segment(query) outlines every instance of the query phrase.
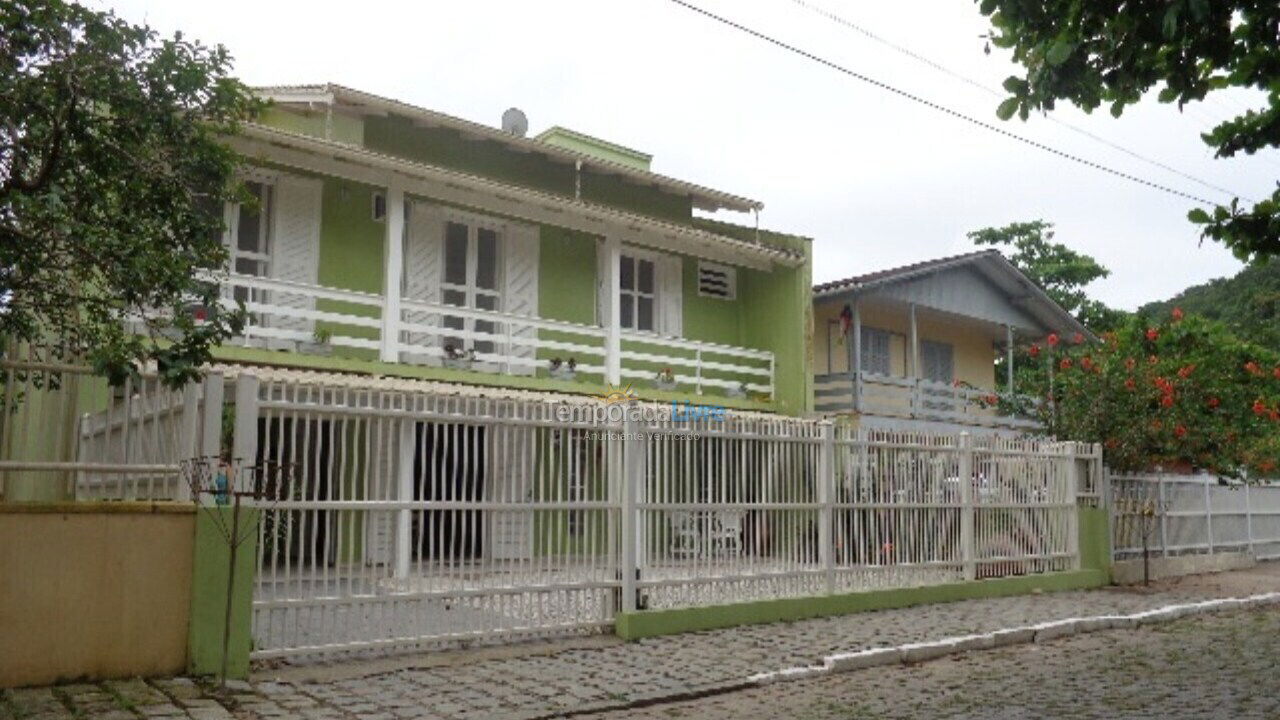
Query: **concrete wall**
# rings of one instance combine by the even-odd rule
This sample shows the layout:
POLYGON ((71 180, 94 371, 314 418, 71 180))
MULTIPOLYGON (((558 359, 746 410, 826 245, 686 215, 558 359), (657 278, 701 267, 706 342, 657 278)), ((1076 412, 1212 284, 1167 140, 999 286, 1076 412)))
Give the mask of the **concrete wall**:
MULTIPOLYGON (((1168 557, 1151 556, 1149 569, 1151 581, 1187 575, 1219 572, 1250 568, 1258 564, 1254 557, 1244 552, 1231 552, 1211 555, 1202 554, 1168 557)), ((1115 561, 1113 569, 1113 581, 1119 585, 1141 584, 1144 579, 1143 559, 1115 561)))
POLYGON ((105 678, 175 674, 186 670, 195 514, 190 506, 131 503, 82 503, 74 505, 0 505, 0 687, 46 684, 74 678, 105 678))

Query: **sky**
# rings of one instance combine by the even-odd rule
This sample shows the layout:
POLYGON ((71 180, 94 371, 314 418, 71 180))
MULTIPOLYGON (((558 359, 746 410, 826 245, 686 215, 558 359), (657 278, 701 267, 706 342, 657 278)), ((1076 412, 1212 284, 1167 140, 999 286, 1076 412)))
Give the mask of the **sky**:
MULTIPOLYGON (((820 282, 974 249, 964 234, 974 229, 1034 218, 1056 223, 1057 240, 1098 260, 1113 273, 1089 288, 1096 298, 1125 309, 1174 295, 1186 286, 1233 274, 1242 266, 1223 247, 1200 238, 1185 216, 1195 202, 1104 174, 949 117, 713 22, 668 0, 523 0, 468 0, 464 2, 180 2, 156 0, 85 0, 86 4, 156 28, 227 46, 235 59, 235 73, 250 84, 299 84, 331 81, 497 127, 504 109, 515 106, 527 113, 532 134, 558 124, 653 154, 653 171, 762 201, 761 226, 814 238, 814 281, 820 282)), ((982 51, 987 24, 972 0, 806 1, 955 73, 949 74, 906 56, 793 0, 689 0, 698 5, 868 76, 1085 159, 1217 202, 1231 196, 1087 138, 1064 122, 1244 198, 1264 198, 1280 176, 1280 151, 1217 161, 1198 135, 1258 101, 1239 90, 1182 109, 1148 99, 1116 119, 1102 109, 1090 116, 1064 104, 1049 117, 1003 123, 994 116, 1000 97, 954 75, 990 89, 1018 70, 1002 50, 982 51)), ((750 225, 751 216, 722 211, 714 217, 750 225)))

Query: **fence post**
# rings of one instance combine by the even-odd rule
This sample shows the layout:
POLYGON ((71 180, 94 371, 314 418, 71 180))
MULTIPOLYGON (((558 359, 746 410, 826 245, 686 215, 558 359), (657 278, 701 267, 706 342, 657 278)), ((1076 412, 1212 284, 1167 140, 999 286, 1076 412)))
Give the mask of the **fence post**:
MULTIPOLYGON (((411 418, 404 418, 399 423, 398 456, 395 467, 396 475, 396 500, 403 503, 413 501, 414 479, 413 475, 416 447, 416 421, 411 418)), ((395 562, 394 570, 396 579, 408 578, 412 554, 411 543, 411 530, 412 510, 406 506, 396 511, 395 562)))
POLYGON ((206 459, 218 458, 222 456, 223 411, 225 387, 224 379, 221 373, 211 372, 205 375, 203 383, 203 399, 201 431, 197 456, 206 459))
POLYGON ((960 487, 961 510, 960 519, 960 541, 965 580, 976 580, 975 502, 974 504, 972 438, 968 432, 961 432, 958 439, 959 454, 958 461, 958 476, 960 487))
POLYGON ((833 523, 833 509, 835 478, 834 425, 829 421, 824 421, 819 426, 820 440, 816 484, 817 499, 820 505, 818 533, 819 551, 819 560, 824 573, 826 594, 832 594, 835 590, 835 563, 833 523))
MULTIPOLYGON (((234 461, 242 468, 251 466, 257 463, 258 439, 259 394, 260 382, 258 377, 248 374, 241 374, 236 378, 235 399, 235 416, 232 453, 234 461)), ((240 490, 245 488, 234 487, 240 478, 228 478, 229 489, 240 490)), ((247 476, 245 472, 238 472, 238 476, 247 476)))
MULTIPOLYGON (((181 462, 192 460, 200 455, 200 445, 199 424, 201 419, 199 412, 199 386, 194 382, 190 382, 183 388, 183 407, 181 421, 180 436, 176 461, 181 462)), ((191 487, 181 475, 177 480, 177 485, 175 489, 175 500, 191 500, 191 487)))
POLYGON ((1213 528, 1212 517, 1211 488, 1207 479, 1204 485, 1205 519, 1206 523, 1206 541, 1209 555, 1214 554, 1213 528))
POLYGON ((1167 557, 1169 553, 1168 546, 1168 506, 1166 500, 1165 479, 1163 475, 1159 474, 1156 476, 1157 486, 1157 496, 1158 504, 1157 508, 1160 518, 1160 547, 1162 557, 1167 557))
POLYGON ((633 612, 637 610, 637 541, 639 525, 642 521, 637 506, 637 494, 639 483, 643 480, 644 440, 640 434, 641 424, 628 417, 622 425, 623 437, 623 471, 621 481, 621 531, 620 536, 622 612, 633 612))
MULTIPOLYGON (((1081 566, 1081 557, 1079 539, 1079 519, 1080 473, 1078 452, 1080 444, 1070 440, 1067 444, 1067 474, 1069 498, 1072 508, 1068 518, 1068 546, 1075 556, 1071 567, 1078 570, 1081 566)), ((1101 496, 1097 495, 1100 504, 1101 496)))
POLYGON ((1246 481, 1244 486, 1245 496, 1245 509, 1246 525, 1247 543, 1248 551, 1251 556, 1255 554, 1253 531, 1252 518, 1251 499, 1250 484, 1246 481))

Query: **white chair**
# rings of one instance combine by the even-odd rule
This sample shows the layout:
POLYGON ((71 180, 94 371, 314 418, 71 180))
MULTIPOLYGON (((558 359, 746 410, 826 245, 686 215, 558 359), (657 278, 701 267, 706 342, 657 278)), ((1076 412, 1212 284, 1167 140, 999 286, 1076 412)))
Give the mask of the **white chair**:
POLYGON ((670 541, 670 551, 674 557, 695 557, 700 554, 701 544, 701 534, 699 530, 697 518, 693 512, 685 510, 671 511, 668 516, 671 530, 670 541))
POLYGON ((716 553, 729 555, 740 555, 742 550, 742 534, 745 515, 744 511, 738 510, 722 510, 716 512, 713 517, 712 538, 712 547, 716 553))

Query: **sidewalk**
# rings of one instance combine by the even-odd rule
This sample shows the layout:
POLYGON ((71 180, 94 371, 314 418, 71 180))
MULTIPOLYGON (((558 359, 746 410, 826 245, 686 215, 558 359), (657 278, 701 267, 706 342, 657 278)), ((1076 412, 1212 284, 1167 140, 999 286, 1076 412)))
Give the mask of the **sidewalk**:
POLYGON ((796 622, 746 627, 651 639, 629 644, 606 638, 487 651, 469 651, 378 661, 355 661, 264 671, 217 704, 187 680, 61 686, 57 688, 10 691, 0 709, 0 720, 55 720, 155 718, 222 720, 231 716, 269 720, 419 720, 477 718, 533 718, 619 707, 658 698, 697 694, 739 684, 753 674, 817 662, 824 655, 878 646, 900 644, 1088 615, 1136 612, 1178 602, 1280 590, 1280 563, 1268 563, 1254 569, 1166 581, 1147 589, 1106 589, 968 601, 796 622))

